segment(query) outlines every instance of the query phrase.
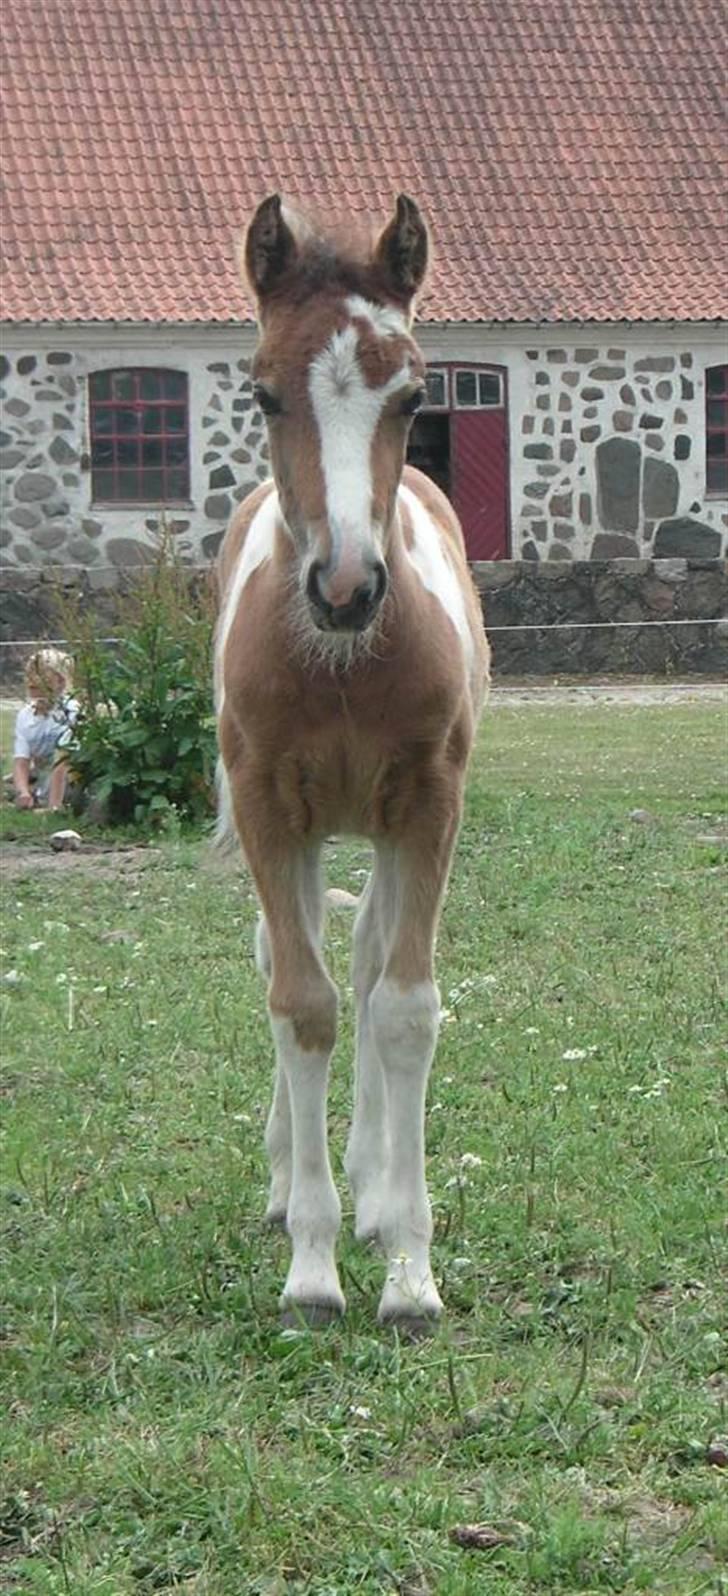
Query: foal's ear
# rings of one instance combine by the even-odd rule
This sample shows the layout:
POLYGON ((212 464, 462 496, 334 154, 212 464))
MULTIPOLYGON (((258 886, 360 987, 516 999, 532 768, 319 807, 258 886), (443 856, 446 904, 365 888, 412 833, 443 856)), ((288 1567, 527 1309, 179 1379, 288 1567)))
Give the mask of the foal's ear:
POLYGON ((395 215, 381 234, 374 253, 374 264, 383 272, 387 286, 396 297, 409 302, 419 289, 426 275, 429 251, 429 241, 427 227, 415 201, 401 193, 397 198, 395 215))
POLYGON ((247 278, 257 298, 263 299, 276 285, 279 279, 292 263, 296 252, 296 243, 294 235, 283 216, 281 195, 273 194, 264 200, 257 209, 247 230, 244 248, 244 262, 247 278))

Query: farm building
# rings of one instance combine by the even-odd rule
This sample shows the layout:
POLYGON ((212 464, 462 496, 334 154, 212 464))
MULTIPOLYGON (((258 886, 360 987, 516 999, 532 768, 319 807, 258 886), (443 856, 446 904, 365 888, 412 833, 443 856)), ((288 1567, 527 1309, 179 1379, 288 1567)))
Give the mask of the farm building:
POLYGON ((400 188, 414 194, 432 225, 436 262, 419 307, 421 343, 429 363, 429 404, 412 429, 411 458, 446 486, 460 511, 472 560, 571 561, 684 556, 714 560, 728 545, 728 353, 721 162, 725 152, 720 0, 647 0, 634 7, 587 0, 444 0, 432 7, 367 0, 111 0, 14 0, 5 17, 5 182, 1 470, 3 564, 22 569, 57 563, 97 570, 139 562, 165 514, 184 557, 196 563, 213 555, 234 504, 267 472, 265 429, 252 397, 250 366, 256 332, 236 264, 236 238, 258 199, 275 189, 324 213, 384 221, 400 188))

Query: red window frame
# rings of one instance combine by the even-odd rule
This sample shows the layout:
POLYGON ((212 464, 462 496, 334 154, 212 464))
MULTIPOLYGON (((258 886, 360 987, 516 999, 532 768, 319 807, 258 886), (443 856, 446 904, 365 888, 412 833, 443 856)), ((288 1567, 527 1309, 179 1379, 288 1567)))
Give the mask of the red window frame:
POLYGON ((707 369, 705 375, 706 417, 706 493, 722 497, 728 496, 728 363, 707 369))
POLYGON ((189 500, 189 394, 187 373, 172 369, 152 367, 133 368, 123 367, 93 372, 89 379, 89 420, 92 493, 94 503, 149 505, 185 503, 189 500))

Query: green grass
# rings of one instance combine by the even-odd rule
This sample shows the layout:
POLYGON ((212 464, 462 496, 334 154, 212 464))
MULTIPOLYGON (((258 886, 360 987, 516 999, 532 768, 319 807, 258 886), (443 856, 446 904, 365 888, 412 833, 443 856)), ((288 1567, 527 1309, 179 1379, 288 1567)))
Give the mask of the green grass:
MULTIPOLYGON (((321 1334, 280 1332, 276 1313, 288 1244, 262 1227, 266 1174, 262 1142, 271 1071, 264 998, 251 958, 255 904, 244 876, 213 873, 195 842, 42 865, 42 850, 5 876, 4 966, 19 973, 2 991, 4 1076, 2 1166, 5 1421, 1 1432, 0 1588, 33 1596, 154 1596, 354 1596, 355 1592, 427 1596, 524 1596, 528 1593, 726 1593, 726 1472, 710 1464, 705 1448, 727 1430, 726 1303, 724 983, 725 717, 719 705, 650 708, 500 707, 485 723, 440 942, 439 971, 445 1012, 428 1113, 429 1179, 436 1221, 435 1268, 450 1313, 432 1342, 406 1346, 374 1323, 383 1267, 353 1241, 348 1201, 338 1257, 350 1307, 344 1325, 321 1334), (473 1522, 493 1531, 491 1549, 466 1549, 451 1532, 473 1522)), ((328 954, 345 1003, 330 1095, 332 1144, 339 1185, 351 1089, 347 920, 331 917, 328 954)), ((366 851, 354 846, 331 849, 330 879, 356 887, 366 851)), ((42 836, 42 816, 26 816, 23 836, 42 836)))

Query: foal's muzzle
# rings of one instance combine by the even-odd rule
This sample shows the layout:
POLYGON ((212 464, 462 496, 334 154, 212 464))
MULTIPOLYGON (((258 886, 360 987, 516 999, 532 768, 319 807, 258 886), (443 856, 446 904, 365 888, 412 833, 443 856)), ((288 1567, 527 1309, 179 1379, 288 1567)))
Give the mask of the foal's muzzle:
POLYGON ((361 632, 372 622, 384 598, 388 581, 386 567, 382 561, 376 561, 366 582, 355 588, 346 603, 334 607, 326 598, 322 590, 321 578, 324 567, 320 561, 313 561, 309 569, 306 586, 306 590, 315 623, 320 630, 331 632, 361 632))

